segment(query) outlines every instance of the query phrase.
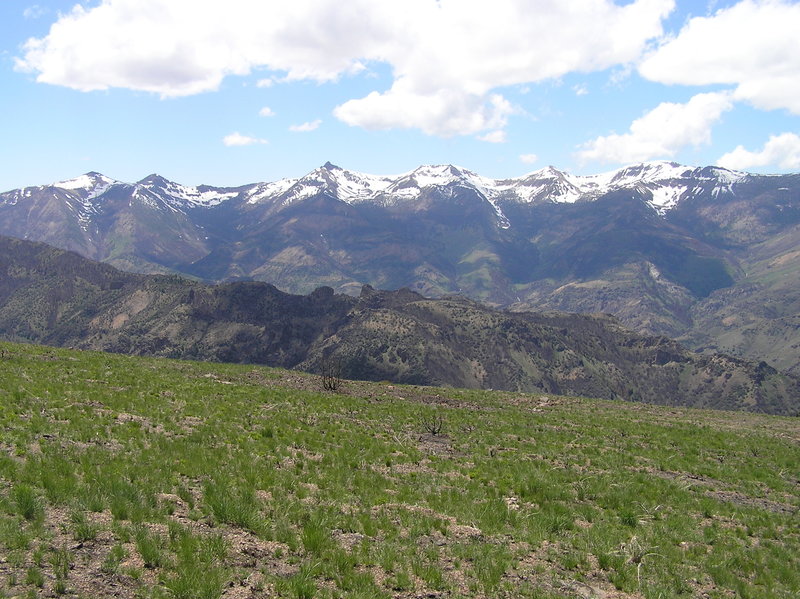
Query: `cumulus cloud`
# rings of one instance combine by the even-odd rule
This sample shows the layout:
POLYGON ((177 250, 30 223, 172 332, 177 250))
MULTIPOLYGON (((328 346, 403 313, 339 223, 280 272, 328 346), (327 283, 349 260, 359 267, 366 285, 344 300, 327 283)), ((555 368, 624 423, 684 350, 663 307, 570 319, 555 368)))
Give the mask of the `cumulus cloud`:
POLYGON ((53 24, 47 36, 28 40, 24 46, 24 55, 15 63, 18 69, 37 73, 37 81, 88 91, 118 87, 153 92, 165 97, 184 96, 217 89, 227 75, 248 75, 254 67, 262 67, 283 72, 288 79, 332 80, 357 65, 357 56, 370 53, 385 32, 382 27, 349 29, 359 23, 359 15, 363 10, 369 24, 369 0, 353 0, 343 6, 332 1, 299 0, 289 3, 254 0, 229 0, 223 3, 213 0, 103 0, 99 5, 88 9, 78 5, 53 24))
POLYGON ((316 120, 308 122, 303 123, 299 125, 291 125, 289 128, 290 131, 295 132, 310 132, 315 130, 319 127, 322 122, 321 119, 316 119, 316 120))
POLYGON ((267 106, 263 106, 259 111, 259 116, 266 117, 270 117, 275 115, 275 112, 269 107, 267 106))
POLYGON ((387 93, 372 92, 364 98, 351 100, 334 109, 334 115, 347 124, 374 130, 383 130, 397 128, 417 128, 428 134, 446 137, 457 135, 473 134, 490 129, 500 129, 506 126, 507 117, 515 111, 510 103, 498 93, 487 96, 466 93, 459 89, 442 89, 421 93, 413 91, 408 80, 398 80, 387 93))
POLYGON ((235 132, 228 135, 223 138, 223 144, 226 146, 245 146, 259 144, 264 144, 269 143, 265 139, 244 135, 238 132, 235 132))
POLYGON ((787 170, 800 170, 800 136, 793 133, 784 133, 771 136, 760 151, 752 152, 747 150, 741 145, 731 152, 725 154, 717 161, 718 165, 729 169, 742 170, 760 167, 776 167, 787 170))
POLYGON ((341 121, 369 129, 417 128, 429 134, 444 136, 502 129, 513 110, 508 101, 494 90, 500 87, 554 79, 574 71, 590 72, 637 59, 648 40, 661 34, 661 19, 673 9, 673 0, 639 0, 622 7, 605 0, 576 0, 572 2, 539 2, 540 6, 521 0, 497 0, 491 4, 474 0, 443 0, 435 6, 428 2, 416 2, 426 9, 415 27, 404 28, 402 41, 392 47, 387 59, 394 66, 395 80, 386 92, 375 91, 363 98, 350 100, 337 108, 334 113, 341 121))
POLYGON ((558 78, 568 73, 597 71, 637 60, 650 41, 662 35, 662 20, 673 10, 675 0, 634 0, 621 5, 611 0, 493 0, 407 0, 401 3, 388 0, 295 0, 289 3, 254 0, 105 0, 90 10, 77 6, 53 25, 46 37, 28 40, 16 68, 34 73, 39 81, 86 91, 118 87, 153 92, 165 97, 183 96, 217 89, 225 76, 250 74, 256 68, 280 73, 260 80, 258 86, 294 80, 330 81, 357 73, 372 61, 390 66, 395 79, 390 87, 343 103, 334 113, 348 124, 372 129, 417 128, 434 135, 473 134, 501 129, 511 111, 498 88, 558 78))
POLYGON ((724 84, 735 85, 734 98, 744 100, 761 109, 787 109, 796 114, 800 114, 800 9, 799 3, 780 0, 743 0, 732 6, 716 11, 712 16, 692 18, 676 36, 659 47, 640 64, 639 71, 644 77, 661 83, 695 85, 724 84))
POLYGON ((685 146, 698 146, 710 143, 712 126, 721 118, 722 114, 734 106, 729 92, 712 92, 695 95, 686 104, 674 103, 661 103, 654 109, 632 123, 628 133, 601 136, 582 145, 577 155, 582 162, 625 163, 644 161, 659 158, 670 158, 685 146))
POLYGON ((529 153, 527 154, 523 154, 519 156, 520 161, 525 164, 532 164, 536 163, 539 159, 536 154, 529 153))

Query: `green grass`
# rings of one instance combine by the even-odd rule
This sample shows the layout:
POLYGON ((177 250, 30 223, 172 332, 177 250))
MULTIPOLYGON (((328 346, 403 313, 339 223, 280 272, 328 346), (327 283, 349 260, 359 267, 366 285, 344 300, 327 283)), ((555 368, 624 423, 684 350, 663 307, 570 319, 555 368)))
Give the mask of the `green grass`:
POLYGON ((277 597, 398 597, 442 594, 454 597, 581 597, 590 589, 622 597, 794 597, 800 595, 800 420, 572 398, 344 382, 341 393, 324 392, 314 376, 264 368, 145 359, 0 343, 0 556, 0 596, 104 597, 112 586, 125 596, 217 599, 230 587, 277 597), (434 416, 445 424, 436 435, 425 429, 434 416))

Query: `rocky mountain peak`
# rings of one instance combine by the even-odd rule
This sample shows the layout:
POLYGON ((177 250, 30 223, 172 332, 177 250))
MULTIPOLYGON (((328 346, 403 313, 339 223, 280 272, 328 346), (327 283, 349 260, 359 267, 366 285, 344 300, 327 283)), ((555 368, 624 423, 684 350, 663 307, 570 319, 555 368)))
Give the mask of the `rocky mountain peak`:
POLYGON ((166 188, 173 182, 171 182, 162 176, 156 173, 151 173, 151 174, 137 182, 138 185, 142 185, 148 187, 155 187, 166 188))

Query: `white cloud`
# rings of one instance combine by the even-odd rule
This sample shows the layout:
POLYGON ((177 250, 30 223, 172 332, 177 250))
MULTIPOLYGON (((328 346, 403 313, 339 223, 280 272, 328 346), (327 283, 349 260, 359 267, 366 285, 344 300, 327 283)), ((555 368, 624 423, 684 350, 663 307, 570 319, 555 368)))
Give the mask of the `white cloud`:
POLYGON ((698 146, 710 143, 712 126, 719 120, 724 112, 734 107, 729 92, 712 92, 695 95, 686 104, 672 103, 661 103, 654 109, 632 123, 628 133, 602 136, 584 144, 576 156, 583 162, 624 163, 644 161, 652 159, 673 157, 684 146, 698 146))
POLYGON ((411 27, 403 27, 403 42, 391 47, 392 54, 388 58, 394 67, 395 81, 388 91, 345 102, 333 112, 346 123, 370 129, 418 128, 429 134, 444 136, 475 133, 503 128, 512 110, 506 99, 492 91, 499 87, 556 79, 570 72, 599 70, 636 59, 648 40, 661 34, 661 20, 673 7, 673 0, 639 0, 623 7, 605 0, 578 0, 571 2, 532 2, 523 0, 500 0, 490 3, 473 0, 443 0, 435 7, 429 2, 421 1, 414 4, 426 9, 411 27))
POLYGON ((747 150, 741 145, 731 152, 725 154, 716 163, 723 167, 736 170, 745 170, 758 167, 776 167, 787 170, 800 170, 800 136, 793 133, 784 133, 776 136, 771 136, 760 151, 752 152, 747 150))
POLYGON ((761 109, 787 109, 796 114, 800 114, 800 3, 781 0, 743 0, 732 6, 719 10, 710 16, 692 18, 677 35, 659 47, 640 64, 639 71, 646 78, 662 83, 692 85, 727 84, 736 85, 734 96, 736 100, 744 100, 761 109))
POLYGON ((24 9, 23 14, 24 19, 37 19, 43 16, 49 12, 48 9, 42 7, 35 4, 24 9))
POLYGON ((295 0, 286 3, 255 0, 106 0, 89 10, 78 6, 54 24, 46 37, 28 40, 16 67, 36 74, 39 81, 86 91, 120 87, 157 93, 166 98, 216 90, 225 76, 249 74, 254 68, 279 72, 256 83, 264 87, 280 81, 306 80, 331 81, 357 73, 372 61, 389 65, 395 78, 391 87, 343 103, 334 113, 346 123, 368 128, 417 128, 434 135, 474 134, 503 128, 510 111, 497 88, 556 79, 570 72, 590 72, 636 61, 650 41, 662 35, 662 19, 672 11, 676 0, 633 0, 622 5, 611 0, 419 0, 394 1, 388 0, 295 0))
POLYGON ((609 78, 609 85, 617 87, 623 86, 630 78, 633 71, 633 64, 625 64, 613 70, 609 78))
POLYGON ((319 127, 322 122, 321 119, 316 119, 316 120, 308 122, 303 123, 299 125, 291 125, 289 128, 290 131, 295 132, 310 132, 315 130, 319 127))
POLYGON ((535 154, 530 153, 528 154, 521 154, 519 157, 520 161, 525 164, 533 164, 537 162, 540 158, 535 154))
POLYGON ((259 144, 264 144, 269 143, 264 139, 245 135, 235 132, 228 135, 223 138, 223 144, 226 146, 245 146, 259 144))
POLYGON ((271 87, 275 84, 275 80, 271 78, 262 78, 264 79, 259 79, 256 83, 256 87, 261 88, 267 88, 271 87))
POLYGON ((259 116, 264 117, 270 117, 275 115, 276 114, 270 107, 266 106, 263 106, 259 111, 259 116))
POLYGON ((579 85, 574 85, 573 90, 577 96, 581 96, 589 94, 587 86, 585 84, 581 84, 579 85))
POLYGON ((504 143, 507 141, 506 130, 498 129, 477 137, 478 140, 483 141, 489 143, 504 143))
POLYGON ((506 125, 508 116, 515 111, 509 102, 499 94, 492 94, 488 98, 481 95, 465 93, 461 90, 447 89, 436 90, 428 93, 418 93, 409 89, 410 83, 406 80, 398 80, 387 93, 372 92, 364 98, 348 101, 334 110, 334 115, 347 124, 374 130, 383 130, 397 128, 418 128, 427 134, 445 137, 478 133, 482 131, 503 129, 506 125))
POLYGON ((16 63, 17 68, 37 73, 37 81, 88 91, 120 87, 157 93, 163 97, 185 96, 217 89, 227 75, 248 75, 256 66, 281 71, 290 79, 332 80, 357 65, 357 56, 371 52, 385 32, 381 28, 352 30, 363 13, 369 25, 369 0, 353 0, 344 7, 332 0, 297 0, 289 3, 254 0, 229 0, 224 3, 213 0, 102 0, 98 6, 87 8, 77 5, 54 24, 46 37, 26 41, 23 55, 16 63))

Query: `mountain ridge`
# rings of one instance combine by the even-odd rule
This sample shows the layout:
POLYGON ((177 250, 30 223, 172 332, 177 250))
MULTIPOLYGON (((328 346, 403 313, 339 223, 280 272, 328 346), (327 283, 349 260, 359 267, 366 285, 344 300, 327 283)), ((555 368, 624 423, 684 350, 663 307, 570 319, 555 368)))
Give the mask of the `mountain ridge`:
POLYGON ((423 166, 396 176, 369 175, 326 164, 301 177, 234 187, 184 186, 152 174, 131 185, 93 172, 52 186, 30 187, 0 194, 0 234, 42 241, 127 270, 148 273, 176 273, 207 281, 261 280, 292 293, 306 294, 323 285, 356 296, 364 284, 386 289, 408 287, 433 298, 458 293, 500 307, 612 313, 637 331, 682 339, 697 349, 719 349, 800 374, 800 334, 782 309, 770 312, 761 305, 793 306, 800 298, 800 255, 793 250, 800 242, 800 175, 756 175, 710 167, 691 167, 663 161, 634 165, 599 175, 574 176, 549 167, 515 178, 494 180, 453 165, 423 166))
MULTIPOLYGON (((247 202, 253 203, 284 194, 297 187, 292 195, 300 199, 322 191, 334 192, 341 201, 350 202, 379 200, 384 195, 407 197, 424 187, 449 185, 455 182, 466 183, 485 194, 487 198, 532 202, 545 200, 569 203, 580 200, 586 201, 597 195, 613 190, 640 184, 647 188, 663 180, 697 178, 701 172, 705 180, 718 180, 729 185, 748 177, 768 177, 776 175, 756 175, 713 166, 699 167, 664 161, 656 161, 637 163, 607 172, 590 175, 573 175, 550 165, 517 177, 493 179, 452 164, 422 165, 410 171, 396 175, 376 175, 343 169, 329 161, 299 178, 285 178, 274 181, 250 183, 232 187, 223 187, 206 184, 187 186, 153 173, 134 183, 128 183, 113 179, 93 170, 75 178, 46 185, 32 186, 6 192, 0 196, 49 187, 79 191, 97 198, 114 185, 141 187, 151 190, 155 187, 174 196, 182 197, 195 206, 212 206, 232 198, 243 191, 260 190, 258 194, 248 194, 247 202), (214 196, 215 202, 209 201, 208 196, 214 196)), ((675 207, 676 201, 660 201, 655 197, 652 205, 663 212, 675 207)))

